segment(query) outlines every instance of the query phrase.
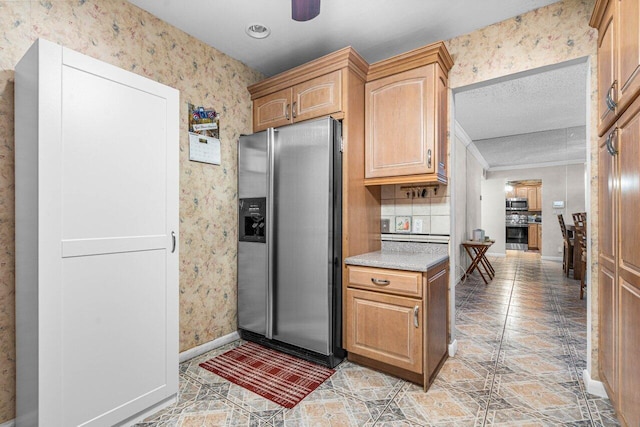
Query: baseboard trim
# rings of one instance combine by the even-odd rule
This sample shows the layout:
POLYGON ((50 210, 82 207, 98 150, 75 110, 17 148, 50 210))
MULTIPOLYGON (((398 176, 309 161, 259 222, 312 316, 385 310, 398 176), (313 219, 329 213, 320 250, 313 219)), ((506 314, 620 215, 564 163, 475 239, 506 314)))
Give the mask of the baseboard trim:
POLYGON ((454 357, 457 351, 458 345, 457 340, 454 339, 452 343, 448 345, 448 353, 449 357, 454 357))
POLYGON ((583 372, 583 381, 587 392, 596 396, 604 398, 608 398, 604 385, 601 381, 593 380, 590 375, 586 368, 583 372))
POLYGON ((177 394, 174 394, 166 399, 136 414, 130 418, 115 425, 115 427, 132 427, 149 417, 178 402, 177 394))
POLYGON ((191 359, 205 353, 209 351, 227 344, 240 339, 240 337, 237 331, 234 332, 198 346, 185 351, 179 354, 179 362, 181 363, 191 359))
POLYGON ((1 424, 0 423, 0 427, 15 427, 16 420, 14 419, 7 421, 1 424))
POLYGON ((562 257, 546 256, 541 256, 541 259, 544 260, 552 261, 557 262, 562 262, 563 260, 563 258, 562 257))

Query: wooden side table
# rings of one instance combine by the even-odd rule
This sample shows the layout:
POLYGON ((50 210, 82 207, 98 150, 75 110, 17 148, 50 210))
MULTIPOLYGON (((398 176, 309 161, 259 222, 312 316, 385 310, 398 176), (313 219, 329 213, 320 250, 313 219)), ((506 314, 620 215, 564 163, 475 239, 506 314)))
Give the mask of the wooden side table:
POLYGON ((465 279, 475 271, 476 269, 486 284, 495 277, 495 271, 485 254, 491 245, 495 242, 494 240, 484 241, 474 241, 470 240, 462 242, 462 245, 471 259, 472 263, 467 269, 462 279, 465 279))

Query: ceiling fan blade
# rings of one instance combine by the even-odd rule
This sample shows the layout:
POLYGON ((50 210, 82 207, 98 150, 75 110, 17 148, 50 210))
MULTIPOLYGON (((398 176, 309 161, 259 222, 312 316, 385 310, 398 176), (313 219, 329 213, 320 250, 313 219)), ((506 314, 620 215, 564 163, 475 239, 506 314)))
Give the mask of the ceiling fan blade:
POLYGON ((316 17, 320 12, 320 0, 292 0, 292 19, 298 21, 307 21, 312 19, 316 17))

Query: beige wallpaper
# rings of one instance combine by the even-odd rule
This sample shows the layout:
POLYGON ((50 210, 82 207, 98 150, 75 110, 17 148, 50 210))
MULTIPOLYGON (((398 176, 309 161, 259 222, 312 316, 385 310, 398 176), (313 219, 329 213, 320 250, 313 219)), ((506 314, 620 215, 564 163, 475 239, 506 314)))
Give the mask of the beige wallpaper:
POLYGON ((36 38, 41 37, 179 89, 181 99, 180 148, 180 347, 183 351, 236 330, 236 142, 240 133, 251 133, 251 104, 247 86, 260 80, 262 76, 239 62, 202 43, 123 0, 44 0, 38 1, 0 0, 0 423, 14 418, 15 392, 14 277, 14 207, 13 134, 14 66, 36 38), (215 108, 221 114, 222 166, 215 166, 188 161, 186 102, 215 108))
MULTIPOLYGON (((588 23, 596 0, 565 0, 450 40, 446 44, 454 60, 454 65, 449 75, 450 88, 457 88, 526 70, 578 58, 589 57, 591 72, 590 138, 591 153, 588 154, 591 160, 591 171, 590 218, 592 253, 597 255, 597 221, 598 217, 597 202, 597 71, 596 57, 597 51, 597 31, 589 27, 588 23)), ((592 343, 591 364, 592 377, 597 378, 597 347, 598 343, 597 322, 597 258, 592 258, 592 278, 589 288, 592 315, 591 339, 592 343)))

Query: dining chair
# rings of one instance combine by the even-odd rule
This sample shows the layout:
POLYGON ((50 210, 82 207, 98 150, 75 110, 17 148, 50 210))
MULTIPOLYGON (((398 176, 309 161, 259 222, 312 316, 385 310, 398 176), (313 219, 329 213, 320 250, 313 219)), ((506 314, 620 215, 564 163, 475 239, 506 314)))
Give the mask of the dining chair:
POLYGON ((581 282, 580 287, 580 299, 583 299, 584 293, 586 286, 585 279, 586 273, 587 259, 586 238, 587 240, 586 231, 586 219, 587 217, 586 212, 572 213, 576 232, 574 240, 576 247, 574 250, 580 250, 580 278, 581 282))
POLYGON ((569 270, 573 268, 573 258, 574 242, 567 230, 564 220, 563 215, 559 213, 558 219, 560 226, 564 243, 563 252, 563 270, 566 276, 569 277, 569 270))

